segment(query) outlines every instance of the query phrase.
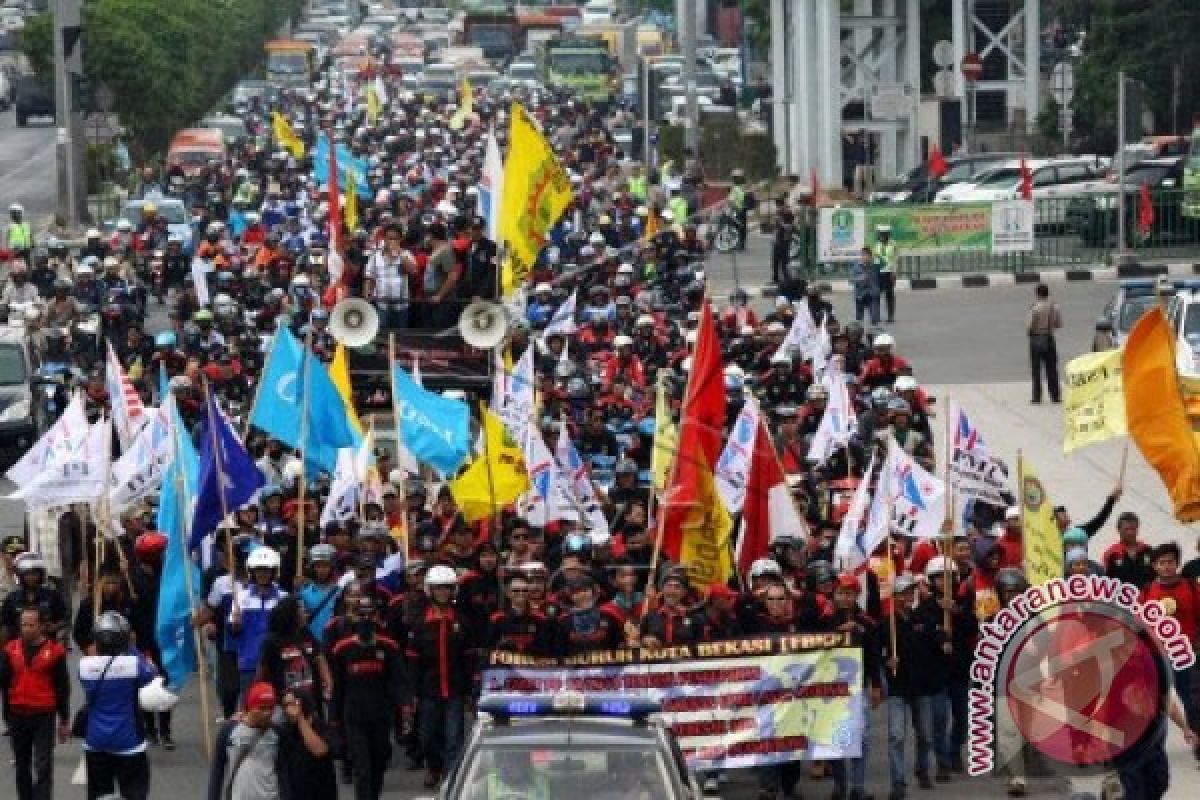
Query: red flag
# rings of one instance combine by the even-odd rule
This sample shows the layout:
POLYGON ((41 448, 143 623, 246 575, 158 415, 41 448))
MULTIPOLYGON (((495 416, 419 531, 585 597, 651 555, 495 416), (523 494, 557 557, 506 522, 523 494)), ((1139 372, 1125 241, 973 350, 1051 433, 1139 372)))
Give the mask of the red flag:
POLYGON ((928 173, 933 179, 939 179, 947 173, 949 168, 939 146, 935 145, 929 154, 927 167, 928 173))
POLYGON ((1144 238, 1149 236, 1155 221, 1155 214, 1149 189, 1147 185, 1143 184, 1140 189, 1137 221, 1139 234, 1144 238))
POLYGON ((819 181, 815 167, 810 169, 810 181, 811 191, 810 202, 813 207, 818 207, 818 197, 820 189, 819 181))
POLYGON ((720 344, 715 331, 710 305, 707 299, 702 307, 689 379, 682 406, 677 455, 671 475, 663 493, 662 551, 673 560, 679 559, 687 514, 695 505, 709 502, 704 488, 712 485, 712 473, 722 449, 726 411, 726 396, 720 344))
POLYGON ((785 534, 801 535, 805 533, 802 523, 797 526, 798 515, 793 504, 786 478, 765 425, 760 418, 747 478, 741 537, 737 548, 737 563, 741 575, 748 575, 753 561, 766 556, 770 543, 775 537, 785 534))
POLYGON ((1033 199, 1032 178, 1032 174, 1024 158, 1021 158, 1020 164, 1019 197, 1022 199, 1031 201, 1033 199))

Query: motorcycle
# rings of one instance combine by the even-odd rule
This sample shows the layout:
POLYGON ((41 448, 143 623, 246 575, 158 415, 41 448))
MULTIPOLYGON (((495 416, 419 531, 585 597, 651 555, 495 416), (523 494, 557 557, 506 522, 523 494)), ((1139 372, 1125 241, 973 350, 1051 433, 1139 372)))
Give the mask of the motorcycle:
POLYGON ((740 247, 742 243, 743 235, 735 214, 730 208, 724 208, 710 224, 709 229, 710 246, 723 254, 729 253, 740 247))
POLYGON ((39 437, 57 422, 69 402, 71 388, 83 379, 83 374, 75 367, 64 361, 45 362, 38 368, 30 380, 32 394, 34 398, 34 406, 33 411, 39 437))

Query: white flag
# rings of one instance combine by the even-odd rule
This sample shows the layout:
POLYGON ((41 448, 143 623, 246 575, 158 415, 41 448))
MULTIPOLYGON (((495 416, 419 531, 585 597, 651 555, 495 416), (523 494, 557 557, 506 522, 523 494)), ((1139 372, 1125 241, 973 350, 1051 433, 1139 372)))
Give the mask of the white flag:
POLYGON ((562 303, 552 316, 542 334, 543 339, 553 334, 562 334, 568 337, 576 332, 577 328, 575 320, 577 304, 577 292, 573 291, 566 301, 562 303))
POLYGON ((74 504, 96 505, 107 493, 110 468, 112 427, 110 418, 105 418, 90 427, 82 442, 76 447, 56 449, 51 459, 33 481, 23 486, 11 496, 24 499, 30 508, 59 508, 74 504))
POLYGON ((7 472, 6 476, 19 487, 31 484, 51 463, 65 458, 65 454, 76 450, 82 446, 88 434, 89 428, 84 408, 83 393, 75 392, 59 419, 46 432, 7 472))
POLYGON ((376 75, 374 86, 377 99, 381 106, 386 106, 389 101, 389 95, 381 73, 376 75))
POLYGON ((889 436, 887 457, 882 468, 872 506, 868 528, 872 535, 882 538, 887 532, 884 509, 888 505, 891 509, 890 529, 894 533, 915 538, 933 538, 939 536, 945 513, 945 484, 922 467, 902 449, 894 437, 889 436))
POLYGON ((374 433, 373 429, 368 429, 355 455, 354 469, 363 493, 363 505, 374 503, 383 506, 383 479, 373 459, 374 433))
POLYGON ((868 561, 870 555, 882 540, 885 530, 881 525, 873 533, 879 538, 871 538, 867 535, 872 532, 864 526, 866 514, 871 500, 870 483, 875 468, 876 456, 872 454, 868 467, 854 494, 846 514, 843 518, 834 551, 835 563, 841 571, 853 572, 868 561))
POLYGON ((717 491, 731 515, 741 512, 744 504, 747 484, 752 461, 752 455, 761 416, 757 402, 753 396, 748 396, 734 425, 725 447, 718 460, 714 473, 717 491))
POLYGON ((586 467, 569 437, 568 427, 565 423, 561 426, 555 454, 564 479, 561 484, 573 495, 573 499, 586 518, 585 523, 588 529, 593 532, 609 532, 608 523, 596 495, 586 467))
POLYGON ((946 454, 947 476, 955 492, 964 499, 976 499, 992 505, 1002 506, 1007 504, 1003 496, 1010 486, 1008 466, 987 448, 980 433, 960 406, 952 400, 948 409, 950 430, 946 442, 946 454))
POLYGON ((496 243, 500 240, 500 212, 502 201, 504 174, 504 164, 497 141, 493 133, 488 133, 483 168, 478 187, 478 213, 487 221, 487 237, 496 243))
POLYGON ((520 505, 532 525, 544 526, 551 520, 574 520, 578 517, 562 472, 545 442, 539 429, 535 426, 529 426, 527 435, 523 442, 523 454, 532 485, 520 505))
POLYGON ((202 307, 208 306, 210 302, 208 275, 213 269, 212 262, 195 256, 191 263, 191 271, 198 304, 202 307))
POLYGON ((111 508, 117 512, 127 508, 152 493, 158 491, 174 458, 175 444, 171 418, 175 401, 173 393, 168 395, 164 403, 159 409, 150 409, 149 419, 130 446, 113 465, 109 493, 111 508))
POLYGON ((525 442, 534 415, 536 379, 534 367, 534 347, 527 347, 521 357, 514 366, 510 375, 506 371, 498 348, 495 352, 497 361, 496 379, 493 389, 492 407, 504 423, 506 428, 517 442, 525 442))
MULTIPOLYGON (((828 397, 826 406, 817 430, 813 437, 807 457, 808 461, 823 465, 838 449, 846 447, 857 426, 856 416, 844 378, 838 371, 827 384, 828 397)), ((836 369, 832 362, 830 372, 836 369)))
POLYGON ((129 450, 136 436, 148 420, 148 415, 141 398, 122 366, 110 340, 106 345, 107 352, 106 371, 106 387, 109 397, 113 421, 123 453, 129 450))
POLYGON ((817 349, 819 341, 819 332, 806 302, 799 302, 794 304, 796 313, 792 325, 776 353, 792 357, 794 353, 801 353, 805 358, 809 358, 811 353, 817 349))
POLYGON ((339 448, 336 465, 330 489, 329 496, 321 513, 319 521, 322 528, 331 522, 343 522, 357 516, 360 482, 357 472, 356 451, 350 448, 339 448))

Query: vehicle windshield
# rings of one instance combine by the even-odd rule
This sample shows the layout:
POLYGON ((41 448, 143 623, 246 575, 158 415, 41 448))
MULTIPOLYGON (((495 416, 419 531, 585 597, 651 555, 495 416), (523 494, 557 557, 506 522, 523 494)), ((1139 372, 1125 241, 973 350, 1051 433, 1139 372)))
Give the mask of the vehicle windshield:
POLYGON ((308 70, 308 59, 306 54, 302 52, 292 51, 272 53, 268 56, 267 71, 272 72, 290 74, 302 74, 308 70))
POLYGON ((524 64, 511 67, 509 71, 509 77, 515 80, 537 80, 539 76, 537 67, 533 65, 524 64))
POLYGON ((1172 169, 1168 166, 1144 166, 1133 169, 1127 170, 1124 177, 1124 183, 1128 185, 1153 187, 1159 185, 1163 179, 1170 176, 1172 169))
POLYGON ((19 346, 11 345, 0 345, 0 385, 9 386, 24 384, 27 380, 26 367, 22 350, 19 346))
POLYGON ((1196 303, 1192 303, 1187 306, 1183 321, 1183 336, 1190 338, 1194 336, 1200 334, 1200 304, 1196 303))
MULTIPOLYGON (((978 166, 978 163, 974 164, 967 162, 961 162, 950 167, 946 174, 939 179, 941 183, 947 185, 966 181, 972 178, 977 173, 972 171, 973 166, 978 166)), ((983 172, 987 170, 979 170, 979 172, 983 172)))
MULTIPOLYGON (((1154 294, 1127 296, 1121 306, 1117 327, 1120 333, 1128 333, 1137 321, 1151 308, 1158 302, 1154 294)), ((1192 311, 1197 309, 1196 305, 1189 308, 1188 321, 1193 319, 1192 311)), ((1200 319, 1186 324, 1196 324, 1200 331, 1200 319)))
POLYGON ((1020 171, 1019 167, 1012 167, 995 170, 978 182, 979 188, 1000 189, 1005 189, 1014 188, 1020 179, 1020 171))
POLYGON ((525 800, 530 797, 586 797, 592 800, 659 800, 670 795, 669 782, 664 764, 656 752, 627 748, 558 747, 535 750, 485 747, 476 754, 463 782, 462 800, 525 800))
POLYGON ((550 56, 550 67, 554 72, 565 75, 584 75, 605 74, 608 69, 608 58, 606 54, 595 52, 568 52, 564 53, 555 53, 550 56))

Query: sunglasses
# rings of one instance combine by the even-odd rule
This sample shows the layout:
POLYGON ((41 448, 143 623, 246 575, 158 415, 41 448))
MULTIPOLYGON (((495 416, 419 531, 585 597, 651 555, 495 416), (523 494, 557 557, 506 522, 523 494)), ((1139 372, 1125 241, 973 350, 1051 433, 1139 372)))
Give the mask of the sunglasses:
POLYGON ((509 591, 510 594, 526 594, 529 592, 529 588, 511 588, 509 591))
POLYGON ((528 540, 530 537, 526 534, 513 534, 510 538, 514 541, 524 540, 528 540))

